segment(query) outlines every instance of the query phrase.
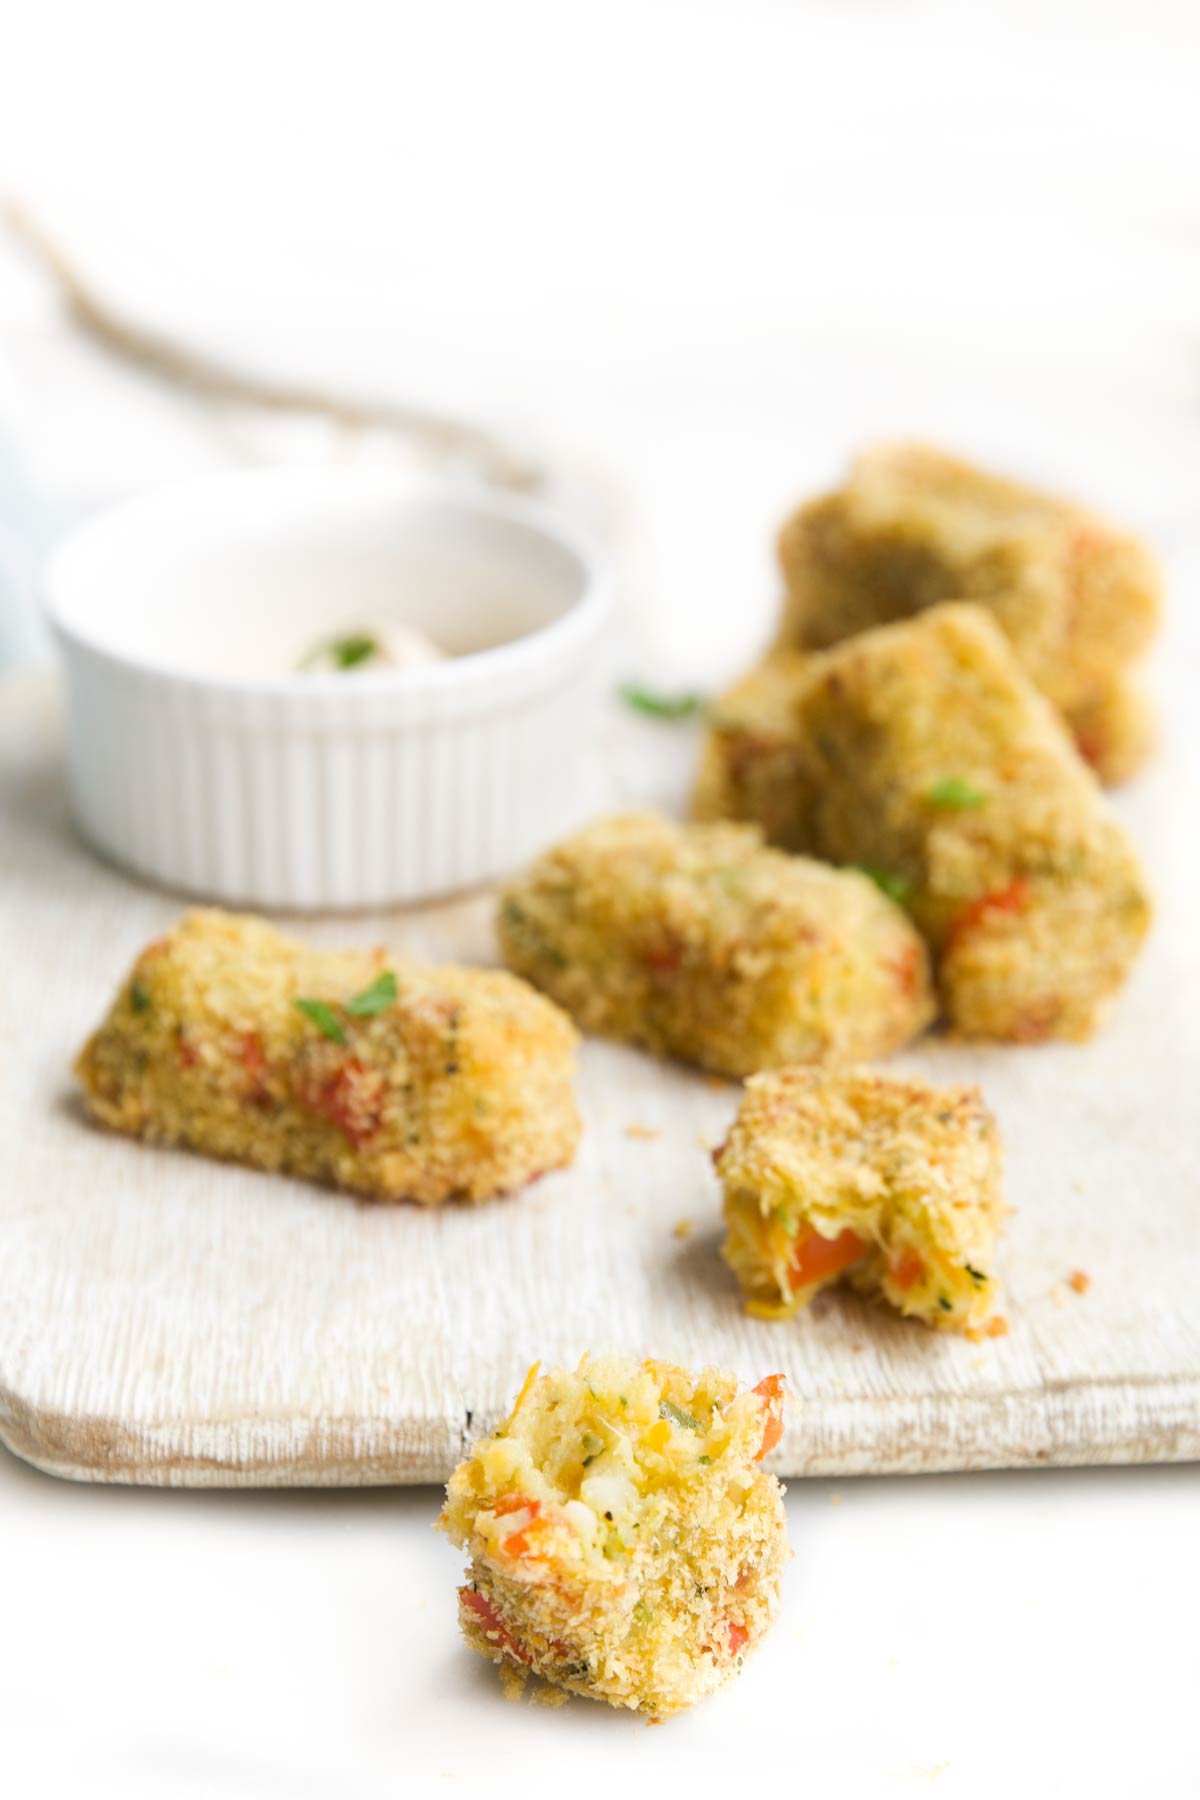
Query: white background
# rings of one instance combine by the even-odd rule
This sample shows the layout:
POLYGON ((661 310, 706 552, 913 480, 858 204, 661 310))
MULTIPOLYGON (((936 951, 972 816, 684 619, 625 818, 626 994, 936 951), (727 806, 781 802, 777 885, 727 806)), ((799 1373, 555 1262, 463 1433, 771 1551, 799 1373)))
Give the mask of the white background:
MULTIPOLYGON (((381 4, 64 5, 0 6, 0 172, 134 316, 256 368, 453 408, 534 443, 614 529, 641 670, 686 682, 720 679, 753 651, 772 614, 770 534, 784 507, 870 434, 925 432, 1097 498, 1149 532, 1169 559, 1176 642, 1199 630, 1190 582, 1200 545, 1200 11, 1190 3, 742 0, 381 4)), ((510 1706, 456 1640, 456 1553, 430 1533, 435 1494, 195 1495, 70 1489, 0 1457, 0 1792, 185 1797, 597 1791, 638 1778, 704 1792, 749 1779, 824 1793, 1196 1793, 1200 1484, 1190 1468, 796 1485, 788 1501, 796 1556, 781 1624, 732 1693, 659 1730, 578 1702, 556 1712, 510 1706)), ((231 455, 329 455, 328 441, 212 428, 63 338, 44 287, 17 256, 0 250, 0 540, 38 542, 103 495, 231 455)), ((0 588, 0 643, 11 657, 37 648, 13 593, 0 588)))

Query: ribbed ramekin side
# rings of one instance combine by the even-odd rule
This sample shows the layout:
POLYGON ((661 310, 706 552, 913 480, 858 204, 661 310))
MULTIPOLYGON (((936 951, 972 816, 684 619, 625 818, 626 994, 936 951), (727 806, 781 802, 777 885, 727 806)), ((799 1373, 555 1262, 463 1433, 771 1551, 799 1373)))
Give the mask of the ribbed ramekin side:
POLYGON ((69 763, 74 809, 85 836, 109 857, 158 883, 229 904, 300 910, 351 908, 415 900, 470 886, 506 871, 573 822, 591 732, 592 644, 581 642, 553 662, 532 665, 524 685, 507 676, 492 699, 477 686, 371 696, 370 706, 357 705, 352 689, 313 705, 315 696, 202 685, 124 666, 69 640, 64 646, 69 688, 69 763))

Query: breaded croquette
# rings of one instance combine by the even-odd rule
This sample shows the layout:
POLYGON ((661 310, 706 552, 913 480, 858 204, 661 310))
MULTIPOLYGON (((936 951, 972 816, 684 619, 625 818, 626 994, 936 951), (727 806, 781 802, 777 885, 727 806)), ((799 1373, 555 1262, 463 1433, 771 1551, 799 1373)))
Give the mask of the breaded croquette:
POLYGON ((289 939, 258 918, 197 910, 140 955, 107 1017, 83 1050, 76 1067, 91 1115, 114 1130, 265 1169, 324 1181, 385 1201, 483 1200, 511 1191, 573 1158, 580 1130, 573 1089, 576 1032, 558 1009, 508 973, 400 963, 383 951, 317 951, 289 939))
POLYGON ((865 1070, 839 1072, 793 1069, 756 1077, 748 1083, 736 1121, 714 1159, 723 1187, 727 1237, 722 1253, 739 1278, 750 1311, 762 1317, 787 1317, 806 1305, 821 1288, 842 1279, 936 1329, 978 1333, 987 1330, 998 1294, 993 1268, 995 1243, 1005 1210, 1001 1189, 1001 1146, 997 1125, 976 1087, 937 1088, 921 1081, 886 1078, 865 1070))
POLYGON ((1146 884, 1132 848, 1048 703, 1034 690, 993 620, 979 606, 949 605, 926 611, 910 621, 862 633, 828 652, 786 658, 744 684, 716 708, 695 800, 699 814, 755 819, 784 847, 869 869, 884 890, 905 904, 933 949, 943 1010, 964 1035, 1017 1041, 1090 1036, 1106 1002, 1124 982, 1149 924, 1146 884))
MULTIPOLYGON (((1098 691, 1146 648, 1159 622, 1161 578, 1153 555, 1138 539, 1072 503, 1002 479, 922 445, 885 443, 858 455, 842 488, 801 507, 784 525, 778 544, 786 591, 778 648, 826 648, 854 634, 948 600, 974 600, 991 610, 1033 680, 1072 723, 1081 708, 1095 709, 1098 691)), ((1121 756, 1094 761, 1101 779, 1122 780, 1148 751, 1153 737, 1144 725, 1135 737, 1125 734, 1121 756)))
POLYGON ((459 1590, 460 1622, 469 1646, 494 1661, 537 1674, 562 1689, 659 1718, 688 1707, 735 1676, 776 1615, 788 1545, 780 1484, 759 1463, 782 1429, 783 1381, 776 1375, 739 1394, 736 1378, 710 1368, 696 1376, 667 1363, 607 1357, 585 1360, 575 1372, 531 1370, 510 1417, 492 1436, 481 1439, 451 1478, 440 1526, 471 1558, 466 1584, 459 1590))
POLYGON ((570 1012, 585 1030, 621 1038, 722 1074, 737 1076, 794 1062, 837 1062, 884 1055, 905 1043, 930 1021, 932 1000, 925 948, 907 918, 865 876, 766 849, 754 829, 724 825, 687 827, 647 813, 604 820, 552 849, 508 886, 499 908, 499 932, 505 961, 570 1012))

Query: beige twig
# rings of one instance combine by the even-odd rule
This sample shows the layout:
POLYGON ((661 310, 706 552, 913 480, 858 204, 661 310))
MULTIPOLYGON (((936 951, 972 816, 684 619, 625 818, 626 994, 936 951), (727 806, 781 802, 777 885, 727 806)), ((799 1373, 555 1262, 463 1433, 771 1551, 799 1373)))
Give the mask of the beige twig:
POLYGON ((354 401, 316 389, 251 376, 132 323, 103 302, 61 248, 22 204, 8 197, 0 202, 0 216, 7 228, 55 284, 72 321, 95 343, 139 370, 191 393, 196 399, 210 403, 249 406, 276 413, 320 416, 345 429, 385 429, 415 439, 435 454, 470 464, 487 480, 510 489, 531 490, 545 485, 545 471, 485 430, 461 420, 403 404, 354 401))

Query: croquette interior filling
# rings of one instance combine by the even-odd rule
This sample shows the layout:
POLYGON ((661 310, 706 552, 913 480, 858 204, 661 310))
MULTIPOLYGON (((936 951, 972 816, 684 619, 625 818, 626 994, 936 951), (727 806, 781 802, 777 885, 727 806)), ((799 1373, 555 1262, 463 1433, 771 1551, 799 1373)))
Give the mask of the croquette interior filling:
POLYGON ((977 1331, 989 1326, 999 1292, 991 1268, 1003 1207, 1000 1186, 1000 1144, 995 1121, 975 1088, 941 1089, 861 1074, 818 1079, 796 1070, 751 1082, 735 1127, 714 1159, 724 1184, 728 1234, 723 1253, 743 1287, 749 1311, 761 1317, 787 1317, 809 1303, 820 1289, 842 1279, 938 1329, 977 1331))
POLYGON ((451 1480, 442 1527, 473 1551, 469 1580, 460 1593, 463 1628, 473 1647, 576 1691, 655 1714, 676 1710, 729 1675, 773 1616, 784 1546, 778 1484, 759 1464, 781 1435, 782 1383, 776 1376, 739 1395, 735 1378, 707 1369, 697 1377, 663 1363, 611 1358, 587 1360, 575 1371, 531 1372, 511 1415, 495 1434, 482 1440, 451 1480))

